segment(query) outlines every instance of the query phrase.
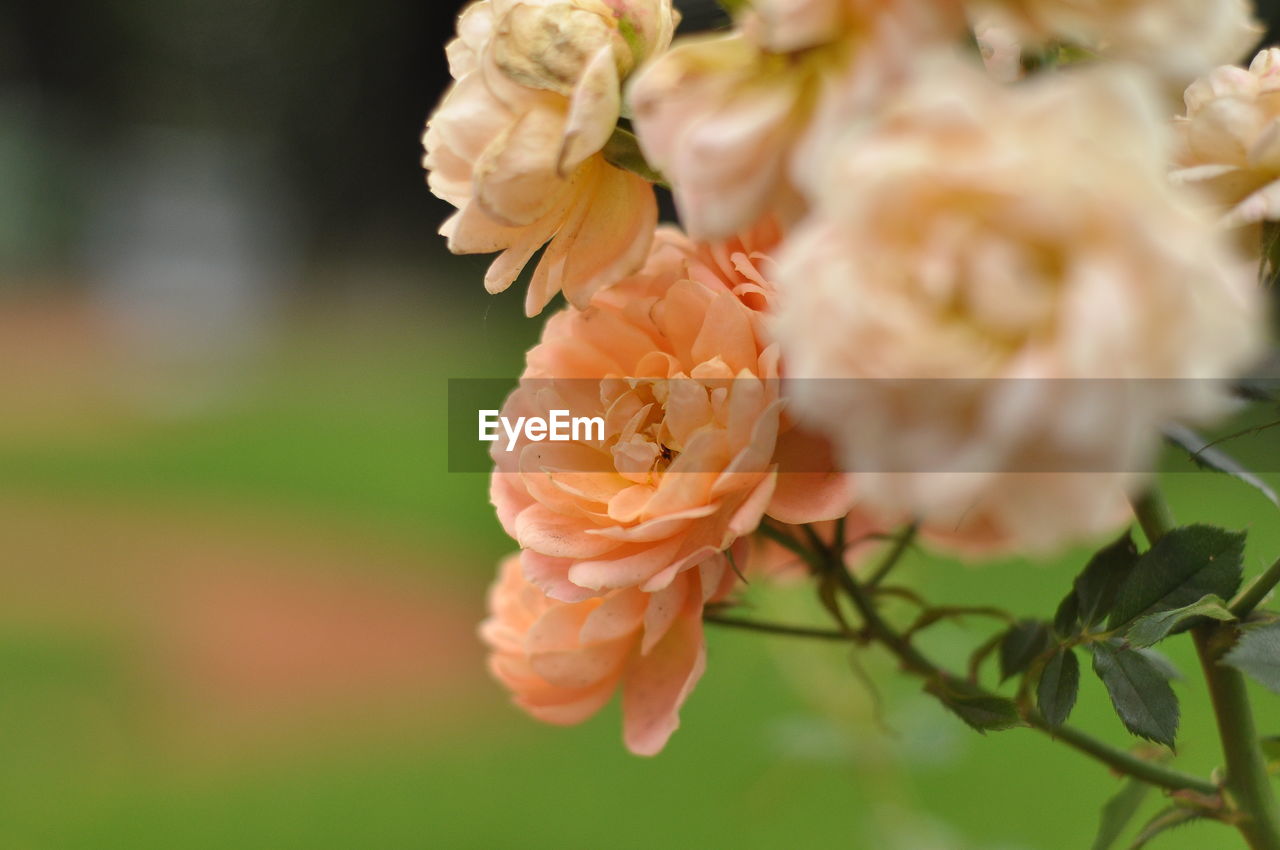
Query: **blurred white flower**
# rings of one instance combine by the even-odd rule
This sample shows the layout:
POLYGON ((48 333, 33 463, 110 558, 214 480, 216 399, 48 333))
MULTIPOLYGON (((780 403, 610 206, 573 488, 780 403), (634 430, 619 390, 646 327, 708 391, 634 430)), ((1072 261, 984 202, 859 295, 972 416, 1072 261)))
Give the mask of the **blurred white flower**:
POLYGON ((1124 497, 1149 461, 1163 421, 1212 415, 1221 402, 1210 379, 1232 376, 1258 352, 1265 330, 1252 269, 1196 207, 1188 205, 1166 179, 1167 127, 1140 81, 1115 68, 1055 76, 1016 87, 1001 86, 966 63, 942 61, 928 70, 873 124, 845 128, 819 144, 804 187, 815 209, 791 236, 780 258, 778 335, 789 367, 795 413, 835 440, 871 508, 910 511, 936 527, 955 527, 967 546, 982 538, 1037 550, 1105 532, 1125 516, 1124 497))
POLYGON ((799 217, 805 207, 792 185, 791 170, 813 126, 838 112, 839 119, 868 110, 908 73, 919 51, 928 45, 961 39, 964 22, 958 0, 757 0, 741 18, 741 27, 732 33, 683 39, 640 71, 628 91, 640 144, 648 160, 669 178, 684 228, 697 239, 726 238, 769 215, 785 223, 799 217))
POLYGON ((1263 31, 1255 17, 1251 0, 969 0, 976 20, 995 14, 1026 43, 1064 42, 1111 57, 1129 59, 1156 69, 1181 85, 1215 65, 1237 61, 1259 42, 1263 31))

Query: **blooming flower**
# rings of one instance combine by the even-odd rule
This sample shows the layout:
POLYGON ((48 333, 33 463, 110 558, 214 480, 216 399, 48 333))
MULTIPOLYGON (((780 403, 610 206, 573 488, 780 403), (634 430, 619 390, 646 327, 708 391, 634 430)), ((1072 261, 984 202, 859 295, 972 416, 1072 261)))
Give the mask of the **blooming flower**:
POLYGON ((776 242, 776 232, 767 228, 721 246, 696 245, 673 231, 661 231, 645 270, 596 295, 584 311, 566 310, 549 318, 540 343, 529 352, 522 382, 504 406, 504 417, 543 416, 556 409, 604 420, 603 434, 585 432, 566 442, 520 440, 510 452, 495 444, 491 496, 505 529, 526 549, 522 560, 527 577, 557 599, 574 602, 629 586, 657 592, 683 571, 698 566, 756 528, 765 512, 785 522, 833 519, 849 509, 845 480, 822 465, 828 451, 825 442, 793 428, 781 412, 777 349, 765 331, 763 311, 774 296, 762 250, 776 242))
POLYGON ((511 693, 516 704, 540 721, 566 725, 582 722, 594 714, 621 688, 625 745, 635 754, 652 755, 660 751, 679 724, 678 711, 706 668, 702 616, 704 603, 724 597, 735 579, 722 554, 704 561, 699 566, 676 577, 664 590, 650 594, 631 587, 574 603, 554 600, 524 578, 518 554, 505 559, 489 594, 489 616, 481 626, 481 637, 490 648, 489 669, 511 693))
POLYGON ((683 225, 694 238, 724 238, 749 226, 768 213, 789 222, 803 212, 802 198, 793 188, 789 169, 817 114, 831 110, 834 100, 845 110, 861 110, 908 70, 911 59, 923 44, 960 35, 962 21, 958 5, 950 0, 762 0, 751 5, 736 33, 684 39, 639 72, 628 90, 637 134, 646 158, 670 179, 683 225))
POLYGON ((791 236, 779 260, 780 313, 776 331, 794 383, 795 415, 835 440, 847 469, 856 470, 860 500, 888 511, 904 510, 940 527, 1041 549, 1105 531, 1124 516, 1124 495, 1150 460, 1161 423, 1213 414, 1221 404, 1208 379, 1231 377, 1257 353, 1265 333, 1252 271, 1211 222, 1164 179, 1165 127, 1138 81, 1114 69, 1053 77, 1010 89, 964 65, 947 63, 928 71, 875 125, 852 128, 829 139, 810 173, 814 212, 791 236), (1142 379, 1186 379, 1150 385, 1142 379))
POLYGON ((1064 42, 1108 56, 1134 60, 1164 73, 1181 84, 1217 64, 1236 61, 1258 43, 1263 31, 1254 16, 1251 0, 970 0, 976 19, 996 19, 1013 30, 1019 39, 1031 43, 1064 42))
POLYGON ((1186 114, 1176 122, 1181 148, 1176 159, 1181 167, 1173 176, 1180 181, 1201 184, 1228 210, 1227 223, 1235 225, 1280 219, 1280 49, 1272 48, 1259 52, 1248 69, 1223 65, 1195 82, 1185 92, 1186 114))
POLYGON ((539 248, 548 245, 526 293, 526 313, 536 315, 559 290, 574 304, 583 306, 594 291, 641 267, 658 214, 651 187, 644 179, 609 165, 601 152, 619 119, 621 79, 648 56, 667 47, 675 24, 670 0, 480 0, 465 9, 458 21, 458 36, 447 48, 453 84, 427 123, 423 138, 428 182, 433 192, 459 209, 441 228, 455 254, 502 252, 490 266, 484 282, 490 293, 507 289, 539 248))

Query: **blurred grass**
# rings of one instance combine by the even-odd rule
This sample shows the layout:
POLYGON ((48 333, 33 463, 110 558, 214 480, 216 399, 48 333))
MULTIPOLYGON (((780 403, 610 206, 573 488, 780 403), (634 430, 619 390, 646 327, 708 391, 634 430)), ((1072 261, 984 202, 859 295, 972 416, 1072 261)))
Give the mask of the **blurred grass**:
MULTIPOLYGON (((891 734, 878 729, 875 708, 841 648, 738 633, 712 633, 709 671, 684 712, 684 728, 656 760, 631 758, 621 748, 616 708, 574 730, 539 726, 508 707, 498 687, 464 688, 442 680, 421 715, 381 729, 379 715, 349 717, 348 728, 308 736, 306 746, 264 747, 210 762, 174 756, 151 714, 155 694, 129 638, 95 627, 24 625, 20 616, 0 632, 0 848, 504 848, 799 847, 1071 849, 1088 846, 1101 804, 1120 784, 1101 768, 1024 729, 980 738, 944 714, 878 656, 863 660, 882 687, 891 734)), ((133 514, 162 526, 174 511, 208 512, 214 524, 261 523, 402 545, 422 572, 466 593, 465 618, 476 613, 495 558, 510 548, 488 509, 484 475, 444 473, 446 378, 513 375, 536 325, 512 320, 511 298, 490 313, 414 300, 354 321, 349 308, 302 317, 255 363, 229 400, 196 417, 109 416, 71 431, 41 428, 0 434, 0 496, 133 514)), ((902 574, 929 598, 954 604, 998 602, 1019 615, 1050 616, 1085 553, 1077 552, 1043 565, 1011 562, 971 568, 916 554, 902 574)), ((1280 552, 1275 509, 1237 482, 1209 474, 1168 475, 1167 487, 1180 517, 1251 529, 1248 563, 1254 573, 1280 552)), ((1175 645, 1171 654, 1185 672, 1181 766, 1207 774, 1219 756, 1189 648, 1175 645)), ((1074 721, 1121 746, 1129 743, 1098 685, 1087 681, 1074 721)), ((928 632, 925 645, 939 658, 958 665, 991 627, 975 622, 928 632)), ((761 612, 796 618, 816 615, 804 588, 749 593, 761 612)), ((1212 826, 1194 826, 1161 840, 1166 848, 1236 847, 1235 835, 1212 826)), ((1276 696, 1257 694, 1263 732, 1280 733, 1276 696)), ((475 645, 469 629, 441 652, 475 645)))

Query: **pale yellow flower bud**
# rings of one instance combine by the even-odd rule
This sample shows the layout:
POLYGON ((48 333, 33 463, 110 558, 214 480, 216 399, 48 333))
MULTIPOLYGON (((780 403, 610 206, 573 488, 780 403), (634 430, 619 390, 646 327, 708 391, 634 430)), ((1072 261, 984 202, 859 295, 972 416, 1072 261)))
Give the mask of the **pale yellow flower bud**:
POLYGON ((1188 87, 1184 97, 1186 112, 1176 123, 1181 143, 1174 180, 1199 186, 1224 210, 1226 224, 1241 225, 1280 219, 1280 49, 1272 48, 1259 53, 1248 69, 1232 66, 1220 66, 1188 87))
POLYGON ((647 254, 658 212, 649 182, 609 165, 602 153, 620 117, 622 80, 644 59, 668 45, 677 19, 670 0, 481 0, 466 8, 458 20, 458 38, 446 48, 455 82, 429 120, 423 138, 431 191, 459 208, 441 229, 454 253, 501 253, 486 274, 485 287, 493 293, 506 289, 543 244, 547 246, 531 282, 525 311, 535 315, 560 290, 576 305, 584 305, 592 293, 639 268, 647 254))

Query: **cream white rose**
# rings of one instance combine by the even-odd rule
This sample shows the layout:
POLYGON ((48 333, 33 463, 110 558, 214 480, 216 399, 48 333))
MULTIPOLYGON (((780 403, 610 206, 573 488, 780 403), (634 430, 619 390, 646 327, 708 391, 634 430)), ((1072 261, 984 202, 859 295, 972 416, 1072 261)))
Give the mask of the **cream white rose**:
POLYGON ((1015 87, 1002 86, 966 64, 946 62, 928 71, 878 121, 833 135, 819 151, 805 186, 815 209, 792 236, 780 257, 778 338, 788 361, 795 414, 837 442, 866 502, 885 511, 907 510, 937 527, 967 528, 1037 550, 1106 532, 1124 517, 1124 499, 1150 461, 1162 422, 1212 415, 1222 403, 1212 379, 1232 376, 1258 352, 1265 331, 1253 272, 1196 205, 1189 206, 1165 178, 1166 127, 1139 83, 1112 68, 1052 77, 1015 87))
POLYGON ((1251 224, 1265 220, 1280 220, 1280 49, 1271 48, 1258 54, 1248 69, 1232 66, 1219 67, 1187 88, 1184 98, 1186 111, 1176 122, 1180 146, 1177 156, 1178 169, 1173 176, 1177 181, 1201 185, 1221 205, 1229 225, 1251 224))
POLYGON ((493 293, 508 288, 538 249, 547 245, 527 292, 526 313, 534 316, 560 290, 577 306, 585 305, 592 293, 642 266, 657 218, 656 202, 648 181, 608 164, 601 152, 615 128, 621 108, 621 81, 642 61, 669 44, 676 21, 670 0, 481 0, 466 8, 458 20, 458 37, 446 48, 454 83, 428 121, 422 140, 431 191, 459 209, 441 228, 455 254, 500 252, 485 277, 486 288, 493 293))

